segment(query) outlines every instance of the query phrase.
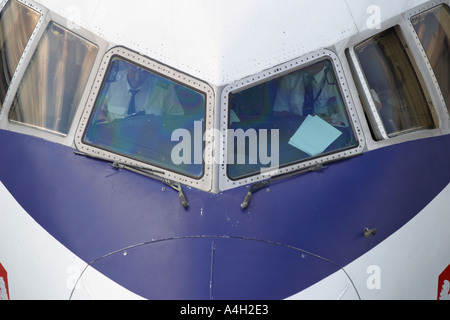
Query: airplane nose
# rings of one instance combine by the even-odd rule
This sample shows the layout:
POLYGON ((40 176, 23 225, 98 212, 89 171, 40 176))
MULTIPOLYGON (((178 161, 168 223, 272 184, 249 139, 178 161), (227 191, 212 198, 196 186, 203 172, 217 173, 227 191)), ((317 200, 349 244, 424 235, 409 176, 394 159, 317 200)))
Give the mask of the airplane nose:
POLYGON ((134 246, 97 260, 91 266, 127 289, 147 299, 164 300, 217 300, 284 299, 308 287, 319 280, 341 269, 335 264, 296 248, 272 242, 234 237, 188 237, 159 240, 134 246))

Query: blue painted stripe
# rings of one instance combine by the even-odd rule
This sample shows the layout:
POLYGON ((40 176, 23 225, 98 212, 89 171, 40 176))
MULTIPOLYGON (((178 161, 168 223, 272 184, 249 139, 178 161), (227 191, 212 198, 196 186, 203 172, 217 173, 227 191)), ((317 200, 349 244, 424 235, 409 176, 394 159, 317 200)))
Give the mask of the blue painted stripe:
POLYGON ((324 172, 307 174, 271 185, 269 192, 263 189, 254 195, 248 211, 243 212, 239 207, 248 189, 243 187, 216 194, 185 188, 190 205, 187 211, 181 207, 177 194, 171 190, 163 191, 161 183, 127 171, 118 171, 105 162, 74 155, 73 149, 33 137, 0 130, 0 180, 34 219, 65 246, 87 262, 95 261, 94 267, 129 289, 149 298, 236 298, 281 299, 301 290, 337 270, 337 265, 344 266, 372 248, 401 227, 425 207, 450 182, 450 136, 439 137, 404 143, 366 153, 360 156, 331 164, 324 172), (126 247, 142 244, 124 257, 123 252, 102 259, 98 258, 126 247), (362 236, 363 227, 377 227, 377 236, 367 239, 362 236), (310 255, 304 255, 300 249, 331 260, 334 264, 310 255))

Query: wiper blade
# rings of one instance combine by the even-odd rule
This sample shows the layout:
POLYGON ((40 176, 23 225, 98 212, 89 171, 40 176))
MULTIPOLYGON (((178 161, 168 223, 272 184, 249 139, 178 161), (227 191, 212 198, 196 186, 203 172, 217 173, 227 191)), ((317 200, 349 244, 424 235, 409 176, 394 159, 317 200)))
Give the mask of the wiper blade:
MULTIPOLYGON (((115 168, 126 169, 125 166, 128 168, 132 168, 138 170, 149 173, 152 173, 165 174, 163 171, 147 168, 140 166, 130 165, 123 163, 125 162, 118 161, 114 161, 108 158, 94 155, 78 151, 74 151, 74 154, 83 156, 95 159, 102 160, 108 162, 110 162, 112 167, 115 168)), ((155 177, 158 178, 160 177, 155 177)))
POLYGON ((266 180, 259 182, 250 185, 249 190, 246 195, 243 202, 242 201, 241 205, 242 210, 247 208, 254 193, 259 190, 264 188, 270 184, 278 180, 284 179, 295 176, 303 174, 310 172, 314 172, 321 171, 327 167, 322 164, 317 164, 317 165, 302 169, 297 170, 287 173, 276 175, 266 180))
POLYGON ((124 169, 150 178, 161 182, 173 189, 177 191, 181 204, 185 209, 188 208, 189 204, 183 191, 181 184, 173 181, 169 179, 160 177, 154 174, 156 173, 163 174, 165 173, 162 171, 146 168, 139 166, 129 165, 124 163, 120 161, 112 161, 104 157, 97 156, 77 151, 74 151, 75 154, 97 159, 106 161, 108 162, 112 162, 111 166, 116 169, 124 169))
POLYGON ((125 169, 154 179, 158 180, 162 182, 171 188, 177 191, 179 196, 180 201, 183 207, 187 208, 189 205, 180 183, 171 180, 166 178, 162 178, 151 173, 155 172, 155 170, 133 166, 130 166, 117 161, 112 164, 113 168, 121 169, 125 169))

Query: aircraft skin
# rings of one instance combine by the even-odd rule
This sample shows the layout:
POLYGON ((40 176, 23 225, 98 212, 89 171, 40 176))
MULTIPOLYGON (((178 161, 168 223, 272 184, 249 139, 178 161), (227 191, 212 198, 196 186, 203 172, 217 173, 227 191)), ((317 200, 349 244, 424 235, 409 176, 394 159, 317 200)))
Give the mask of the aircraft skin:
MULTIPOLYGON (((168 0, 164 5, 141 0, 126 6, 117 1, 42 1, 23 3, 43 11, 45 18, 38 28, 45 29, 46 20, 69 24, 70 18, 77 18, 71 30, 99 39, 100 50, 69 134, 63 137, 8 121, 7 102, 0 115, 0 266, 8 286, 0 288, 11 299, 186 299, 190 300, 343 299, 436 299, 440 292, 438 278, 450 263, 450 183, 450 119, 444 102, 434 90, 431 98, 439 116, 439 127, 425 132, 415 132, 383 141, 373 139, 359 99, 346 49, 394 25, 408 28, 409 15, 440 4, 450 5, 448 1, 377 1, 383 15, 380 28, 367 28, 369 1, 324 1, 314 5, 294 1, 286 2, 286 10, 277 11, 270 26, 262 26, 274 3, 257 1, 228 1, 184 3, 168 0), (220 126, 222 97, 227 88, 243 79, 302 57, 312 58, 323 47, 339 60, 347 83, 359 143, 354 155, 329 162, 328 158, 317 161, 322 167, 272 183, 254 194, 247 208, 241 206, 251 183, 246 180, 234 186, 220 180, 220 166, 210 168, 211 182, 200 189, 187 182, 182 188, 190 206, 180 205, 179 195, 165 184, 91 156, 79 148, 78 129, 104 53, 119 47, 124 47, 206 83, 213 92, 214 127, 220 126), (311 22, 320 18, 321 26, 302 36, 291 32, 303 22, 294 21, 293 7, 311 22), (152 9, 160 13, 144 32, 131 13, 143 16, 152 9), (111 16, 119 16, 128 23, 118 25, 111 16), (149 27, 162 25, 160 34, 149 27), (253 10, 259 14, 255 18, 245 14, 253 10), (182 12, 188 13, 185 21, 180 19, 182 12), (250 41, 257 33, 259 41, 250 41)), ((433 77, 423 60, 420 68, 428 84, 433 77)), ((28 57, 15 76, 20 78, 25 72, 28 57)), ((27 56, 35 50, 37 44, 29 44, 27 56)), ((418 46, 413 53, 425 60, 418 46)), ((412 34, 408 39, 410 46, 415 42, 412 34)), ((5 102, 13 100, 10 92, 5 102)))

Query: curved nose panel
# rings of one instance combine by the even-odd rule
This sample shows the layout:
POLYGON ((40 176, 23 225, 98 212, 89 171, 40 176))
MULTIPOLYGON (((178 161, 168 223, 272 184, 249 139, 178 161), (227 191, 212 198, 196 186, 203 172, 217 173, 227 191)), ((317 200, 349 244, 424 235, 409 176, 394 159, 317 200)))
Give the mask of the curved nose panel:
POLYGON ((111 279, 144 298, 164 300, 174 299, 181 300, 266 299, 284 299, 306 288, 330 274, 334 273, 339 267, 323 259, 294 248, 270 242, 239 238, 193 237, 162 240, 136 246, 110 255, 94 262, 92 266, 111 279))

